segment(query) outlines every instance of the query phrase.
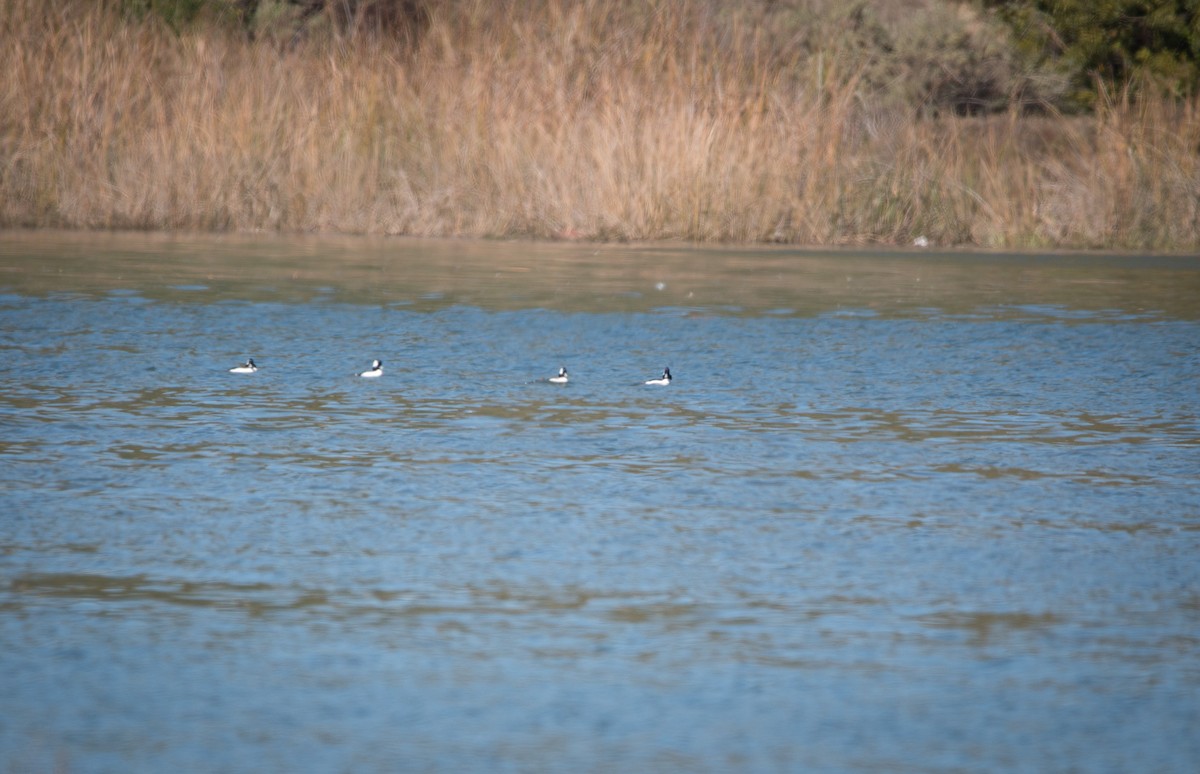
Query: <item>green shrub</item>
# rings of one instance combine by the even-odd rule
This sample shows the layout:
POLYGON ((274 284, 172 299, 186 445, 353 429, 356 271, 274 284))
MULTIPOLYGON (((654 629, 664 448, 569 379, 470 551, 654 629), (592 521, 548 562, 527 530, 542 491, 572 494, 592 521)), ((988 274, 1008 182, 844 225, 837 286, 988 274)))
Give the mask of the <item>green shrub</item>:
POLYGON ((1200 0, 984 0, 1014 31, 1017 52, 1036 66, 1051 66, 1064 70, 1070 78, 1069 104, 1089 108, 1096 102, 1098 81, 1121 88, 1131 84, 1153 88, 1178 98, 1196 94, 1200 79, 1200 0))

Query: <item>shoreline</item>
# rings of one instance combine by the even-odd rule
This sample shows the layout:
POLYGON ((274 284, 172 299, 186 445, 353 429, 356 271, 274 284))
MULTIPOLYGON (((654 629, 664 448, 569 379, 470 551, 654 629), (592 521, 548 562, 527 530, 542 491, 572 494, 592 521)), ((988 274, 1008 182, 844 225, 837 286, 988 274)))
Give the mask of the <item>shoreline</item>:
POLYGON ((1088 258, 1130 260, 1200 261, 1200 250, 1134 250, 1118 248, 1035 248, 1021 249, 964 245, 926 246, 876 244, 872 245, 809 245, 760 242, 733 243, 693 242, 678 240, 605 241, 542 239, 516 236, 494 237, 351 233, 347 232, 221 231, 146 229, 70 228, 54 226, 0 226, 0 244, 9 241, 39 241, 43 238, 50 241, 86 242, 91 236, 118 241, 141 240, 164 243, 205 241, 261 244, 273 242, 326 242, 332 244, 360 243, 375 246, 389 243, 409 247, 423 243, 440 248, 458 245, 471 249, 492 246, 524 245, 534 250, 545 249, 585 252, 668 252, 682 250, 699 253, 746 252, 761 256, 781 255, 860 258, 891 255, 911 257, 949 258, 975 256, 998 259, 1088 258))

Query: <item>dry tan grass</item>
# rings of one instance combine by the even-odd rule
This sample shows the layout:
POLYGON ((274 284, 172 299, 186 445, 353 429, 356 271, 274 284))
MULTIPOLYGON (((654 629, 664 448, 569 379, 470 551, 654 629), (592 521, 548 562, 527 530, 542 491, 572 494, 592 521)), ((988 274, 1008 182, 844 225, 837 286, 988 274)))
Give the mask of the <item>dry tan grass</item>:
POLYGON ((716 16, 710 4, 546 0, 509 5, 463 0, 436 13, 416 50, 374 39, 306 41, 291 47, 265 38, 253 43, 218 27, 201 27, 178 36, 158 23, 125 21, 101 4, 63 0, 8 0, 0 12, 0 225, 157 229, 266 230, 624 240, 777 241, 807 244, 907 244, 920 235, 940 245, 1115 247, 1190 251, 1200 243, 1200 105, 1143 102, 1112 94, 1091 117, 922 118, 872 99, 856 61, 833 50, 813 53, 766 35, 753 14, 716 16))

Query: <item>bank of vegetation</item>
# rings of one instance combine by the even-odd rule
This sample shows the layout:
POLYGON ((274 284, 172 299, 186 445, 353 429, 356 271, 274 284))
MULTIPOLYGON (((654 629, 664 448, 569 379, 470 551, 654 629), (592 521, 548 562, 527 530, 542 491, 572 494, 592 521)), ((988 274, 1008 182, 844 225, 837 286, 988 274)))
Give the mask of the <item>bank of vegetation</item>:
POLYGON ((1160 3, 1165 12, 1128 41, 1104 31, 1103 8, 1116 8, 1114 30, 1128 32, 1127 2, 1002 2, 787 0, 519 0, 5 0, 0 15, 0 225, 81 228, 319 231, 450 236, 769 242, 815 245, 911 244, 1188 250, 1200 247, 1200 102, 1195 93, 1196 15, 1187 2, 1160 3), (1080 5, 1100 10, 1086 17, 1105 34, 1058 30, 1056 17, 1080 5))

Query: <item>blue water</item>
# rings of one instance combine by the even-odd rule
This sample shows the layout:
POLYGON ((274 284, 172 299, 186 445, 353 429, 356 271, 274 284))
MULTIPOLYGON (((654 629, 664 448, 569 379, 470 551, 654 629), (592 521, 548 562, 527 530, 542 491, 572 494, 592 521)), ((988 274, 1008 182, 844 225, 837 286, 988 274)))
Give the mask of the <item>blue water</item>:
POLYGON ((11 234, 0 238, 0 762, 5 771, 1193 771, 1200 763, 1200 262, 1112 256, 927 256, 348 240, 11 234), (669 364, 676 380, 666 389, 642 385, 669 364), (382 379, 357 379, 374 357, 385 361, 382 379), (249 356, 261 367, 253 376, 226 372, 249 356), (562 365, 572 373, 567 386, 545 382, 562 365))

